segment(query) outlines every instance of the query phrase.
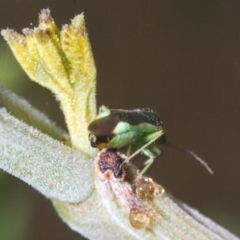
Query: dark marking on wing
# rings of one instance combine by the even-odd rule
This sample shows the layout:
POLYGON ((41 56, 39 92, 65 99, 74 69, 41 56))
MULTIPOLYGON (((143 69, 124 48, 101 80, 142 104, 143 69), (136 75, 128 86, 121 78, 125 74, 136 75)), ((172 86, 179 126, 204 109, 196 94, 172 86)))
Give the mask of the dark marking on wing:
POLYGON ((119 117, 120 116, 111 114, 109 115, 95 120, 88 126, 88 130, 92 133, 99 136, 107 135, 111 134, 116 126, 119 122, 119 117))
POLYGON ((161 126, 163 125, 162 121, 157 113, 152 110, 148 108, 141 108, 137 109, 129 110, 113 109, 110 109, 111 113, 111 115, 115 115, 119 117, 119 121, 127 122, 128 123, 132 125, 137 125, 143 123, 148 123, 157 126, 161 126))

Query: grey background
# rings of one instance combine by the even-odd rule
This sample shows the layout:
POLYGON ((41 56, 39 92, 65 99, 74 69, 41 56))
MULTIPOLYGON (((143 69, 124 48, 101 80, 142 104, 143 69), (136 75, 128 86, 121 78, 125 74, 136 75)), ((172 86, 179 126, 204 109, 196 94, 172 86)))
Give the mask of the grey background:
MULTIPOLYGON (((157 159, 154 166, 147 173, 177 198, 195 208, 240 236, 240 149, 239 145, 240 123, 239 107, 240 67, 240 1, 234 1, 132 1, 52 1, 0 0, 0 29, 9 27, 19 31, 25 27, 37 26, 38 14, 42 8, 50 8, 52 15, 59 27, 77 14, 84 12, 98 72, 97 99, 99 105, 105 104, 112 108, 130 109, 140 107, 148 107, 157 111, 163 119, 167 132, 167 137, 178 145, 186 147, 196 152, 210 164, 216 174, 212 177, 208 172, 188 155, 171 148, 163 147, 163 156, 157 159)), ((20 195, 24 193, 28 196, 32 211, 29 224, 25 229, 25 239, 82 239, 79 235, 69 229, 57 216, 50 202, 38 193, 16 179, 12 179, 15 188, 10 191, 20 195)), ((31 82, 24 75, 23 79, 11 79, 15 84, 8 84, 13 90, 26 98, 35 106, 46 113, 61 126, 65 127, 63 117, 53 96, 46 90, 31 82), (18 81, 21 87, 16 87, 18 81)), ((12 55, 5 44, 3 50, 7 52, 5 66, 12 55)))

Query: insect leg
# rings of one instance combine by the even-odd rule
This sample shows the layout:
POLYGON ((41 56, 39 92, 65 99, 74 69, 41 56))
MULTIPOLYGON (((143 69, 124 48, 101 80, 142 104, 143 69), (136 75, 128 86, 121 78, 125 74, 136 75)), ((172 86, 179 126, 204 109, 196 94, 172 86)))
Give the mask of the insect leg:
MULTIPOLYGON (((156 157, 160 155, 161 154, 161 150, 154 144, 152 144, 146 148, 151 151, 152 154, 153 152, 156 157)), ((147 164, 147 160, 146 162, 143 164, 147 164)), ((147 156, 146 153, 145 155, 147 156)))
POLYGON ((146 161, 148 162, 144 162, 148 164, 139 172, 141 173, 138 173, 137 178, 137 179, 142 178, 143 175, 148 169, 152 164, 154 161, 154 160, 156 157, 152 158, 151 158, 146 161))
POLYGON ((150 134, 146 136, 137 143, 134 145, 139 146, 141 147, 129 157, 127 159, 128 163, 130 159, 131 159, 139 153, 141 152, 146 156, 149 158, 145 163, 146 166, 144 167, 138 175, 137 178, 141 178, 143 174, 144 174, 154 161, 154 160, 156 157, 152 152, 152 151, 156 153, 157 157, 161 152, 153 143, 166 132, 163 131, 163 129, 152 134, 150 134), (146 144, 142 145, 142 143, 145 143, 146 141, 146 144))
POLYGON ((142 176, 148 169, 152 164, 155 161, 153 160, 157 157, 148 149, 143 149, 142 151, 144 155, 148 157, 148 160, 144 162, 145 167, 141 170, 137 177, 137 178, 141 178, 142 176))
POLYGON ((131 153, 132 147, 131 143, 128 147, 126 155, 128 156, 126 157, 129 157, 131 153))
POLYGON ((146 148, 142 150, 143 154, 148 157, 148 160, 144 162, 145 167, 144 167, 138 175, 137 177, 139 178, 143 177, 142 176, 148 169, 152 164, 154 162, 155 158, 161 154, 161 150, 153 144, 152 144, 146 148), (154 151, 155 155, 153 153, 154 151))
MULTIPOLYGON (((158 131, 153 134, 148 135, 144 142, 148 142, 147 143, 143 145, 141 144, 142 146, 136 151, 127 159, 129 161, 130 160, 145 149, 154 142, 160 137, 166 133, 162 130, 161 130, 159 131, 158 131)), ((134 145, 138 145, 140 144, 136 144, 134 145)))

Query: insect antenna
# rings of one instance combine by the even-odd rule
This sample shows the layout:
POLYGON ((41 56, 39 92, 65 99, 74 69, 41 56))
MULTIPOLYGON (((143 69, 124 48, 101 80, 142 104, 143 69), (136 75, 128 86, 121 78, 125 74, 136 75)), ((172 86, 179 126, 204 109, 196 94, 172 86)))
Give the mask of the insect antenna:
POLYGON ((188 149, 180 147, 173 143, 168 141, 169 140, 164 139, 164 141, 162 143, 170 147, 177 149, 181 151, 183 151, 189 154, 190 155, 201 164, 203 165, 210 174, 214 174, 213 170, 210 167, 202 158, 192 151, 188 149))

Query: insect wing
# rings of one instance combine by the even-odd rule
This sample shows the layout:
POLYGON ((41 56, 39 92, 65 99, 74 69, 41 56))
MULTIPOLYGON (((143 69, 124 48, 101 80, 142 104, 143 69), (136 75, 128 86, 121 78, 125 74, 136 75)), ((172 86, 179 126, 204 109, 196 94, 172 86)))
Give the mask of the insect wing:
POLYGON ((152 110, 148 108, 140 108, 142 109, 126 110, 111 109, 111 113, 114 115, 118 115, 119 117, 119 121, 126 122, 130 124, 131 125, 137 125, 141 124, 146 123, 156 126, 162 126, 163 124, 160 118, 157 113, 152 110))
POLYGON ((109 115, 95 120, 88 126, 88 130, 95 135, 100 136, 105 136, 111 134, 116 126, 119 122, 119 118, 118 115, 111 114, 109 115))

